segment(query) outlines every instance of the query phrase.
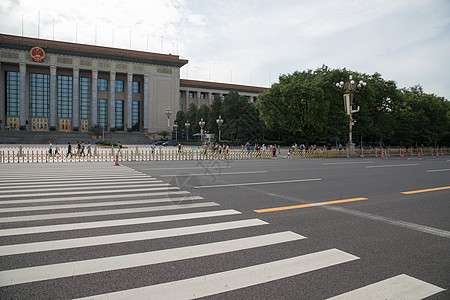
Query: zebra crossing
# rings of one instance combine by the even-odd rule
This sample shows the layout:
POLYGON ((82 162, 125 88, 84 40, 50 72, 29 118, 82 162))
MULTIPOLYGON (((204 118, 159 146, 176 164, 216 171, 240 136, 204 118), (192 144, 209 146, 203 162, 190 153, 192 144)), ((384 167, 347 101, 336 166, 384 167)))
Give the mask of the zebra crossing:
MULTIPOLYGON (((301 246, 306 237, 290 231, 275 231, 267 221, 246 217, 237 210, 223 208, 217 203, 189 193, 157 179, 124 166, 117 167, 109 163, 81 164, 43 164, 5 165, 0 170, 0 299, 190 299, 215 295, 259 285, 347 263, 357 263, 361 258, 337 249, 325 249, 311 253, 302 253, 301 246), (257 256, 254 251, 264 251, 267 255, 257 256), (287 248, 300 251, 286 251, 287 248)), ((409 295, 403 299, 418 299, 438 293, 444 289, 402 274, 396 277, 340 295, 336 295, 336 299, 380 299, 369 295, 386 296, 383 292, 394 293, 385 286, 403 287, 406 292, 416 286, 422 293, 409 295)))

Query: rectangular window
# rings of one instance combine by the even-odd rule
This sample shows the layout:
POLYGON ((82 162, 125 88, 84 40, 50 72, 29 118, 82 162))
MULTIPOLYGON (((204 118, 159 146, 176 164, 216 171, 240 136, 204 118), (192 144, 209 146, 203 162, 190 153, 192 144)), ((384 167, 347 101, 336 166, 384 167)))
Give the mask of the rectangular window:
POLYGON ((124 81, 120 80, 116 80, 115 83, 115 92, 124 92, 124 81))
POLYGON ((6 116, 19 116, 20 91, 19 80, 20 72, 6 72, 6 116))
POLYGON ((133 101, 132 104, 132 129, 135 131, 139 131, 139 121, 140 109, 140 105, 139 101, 133 101))
POLYGON ((31 117, 42 117, 46 118, 49 117, 49 110, 50 88, 50 77, 48 74, 44 74, 30 73, 30 94, 29 98, 30 104, 30 109, 29 109, 31 117))
POLYGON ((91 79, 89 78, 81 77, 80 80, 80 118, 83 119, 90 119, 90 115, 91 89, 91 79))
POLYGON ((200 99, 205 99, 205 94, 204 93, 200 93, 200 99))
POLYGON ((107 91, 108 89, 108 80, 106 79, 98 79, 97 83, 98 87, 98 91, 107 91))
POLYGON ((124 128, 124 101, 122 100, 116 100, 115 103, 115 128, 118 130, 123 130, 124 128))
POLYGON ((189 98, 192 98, 190 99, 194 98, 194 93, 193 92, 189 92, 189 98))
POLYGON ((107 129, 108 113, 108 100, 106 99, 98 99, 98 101, 97 106, 98 104, 97 113, 97 117, 98 125, 104 128, 105 129, 107 129))
POLYGON ((72 102, 72 83, 73 85, 72 77, 68 76, 58 76, 58 101, 57 99, 58 107, 58 118, 72 118, 72 107, 73 109, 72 102))
POLYGON ((137 94, 140 93, 140 82, 133 81, 132 84, 132 92, 133 94, 137 94))
POLYGON ((179 93, 179 98, 183 98, 183 93, 181 90, 179 93))

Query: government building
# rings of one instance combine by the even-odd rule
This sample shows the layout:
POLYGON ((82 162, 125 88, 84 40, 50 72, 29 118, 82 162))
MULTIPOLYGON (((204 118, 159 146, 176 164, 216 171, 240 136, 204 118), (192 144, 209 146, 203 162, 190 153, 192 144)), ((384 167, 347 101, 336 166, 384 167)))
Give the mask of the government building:
POLYGON ((87 132, 93 126, 100 126, 109 131, 122 132, 133 131, 143 132, 150 137, 157 137, 157 133, 171 126, 178 110, 186 111, 192 102, 199 107, 204 104, 210 105, 215 98, 224 96, 231 91, 235 91, 244 96, 251 102, 256 101, 256 97, 268 88, 260 87, 180 79, 180 68, 189 62, 176 55, 145 52, 24 37, 0 34, 0 130, 16 130, 70 132, 74 131, 87 132))

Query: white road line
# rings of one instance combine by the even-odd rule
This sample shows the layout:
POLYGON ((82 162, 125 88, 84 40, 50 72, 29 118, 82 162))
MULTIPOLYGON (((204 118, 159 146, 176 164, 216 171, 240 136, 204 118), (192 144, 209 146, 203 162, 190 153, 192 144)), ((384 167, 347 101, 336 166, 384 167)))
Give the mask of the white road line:
POLYGON ((123 194, 94 195, 67 197, 45 198, 35 199, 31 199, 9 200, 1 200, 0 205, 7 204, 23 204, 34 203, 57 202, 62 202, 66 201, 70 202, 72 201, 87 200, 113 199, 121 199, 143 197, 161 196, 182 195, 186 195, 191 194, 187 191, 183 191, 175 190, 174 191, 152 192, 141 193, 123 194))
POLYGON ((196 169, 222 169, 227 170, 230 168, 218 167, 208 167, 204 166, 206 167, 185 167, 167 168, 152 168, 138 169, 141 170, 148 170, 146 171, 155 170, 178 170, 189 169, 187 170, 196 169))
POLYGON ((178 177, 197 176, 212 176, 231 175, 251 174, 266 173, 269 171, 249 171, 247 172, 231 172, 225 173, 221 172, 217 173, 207 173, 187 174, 182 174, 164 175, 160 175, 160 177, 178 177))
POLYGON ((134 192, 155 191, 179 189, 178 187, 164 186, 162 187, 147 188, 133 189, 124 189, 114 190, 110 189, 106 190, 91 191, 61 192, 43 193, 33 194, 28 193, 26 194, 0 195, 0 200, 5 198, 10 199, 27 197, 34 196, 45 197, 49 196, 72 195, 95 194, 129 193, 134 192))
POLYGON ((150 177, 149 178, 129 179, 110 179, 104 182, 94 182, 91 180, 74 180, 68 181, 61 183, 56 182, 56 184, 52 179, 52 184, 45 181, 37 183, 25 184, 24 182, 10 183, 0 183, 0 189, 10 189, 15 187, 20 186, 21 189, 26 188, 52 187, 69 186, 73 187, 76 186, 83 186, 96 185, 100 186, 109 185, 117 185, 118 183, 123 184, 127 183, 130 184, 144 183, 163 182, 150 177))
POLYGON ((322 163, 322 165, 338 165, 355 164, 361 164, 374 163, 374 161, 357 161, 353 162, 352 161, 348 162, 340 162, 326 163, 322 163))
POLYGON ((160 263, 176 261, 201 257, 249 249, 299 240, 304 237, 292 232, 283 232, 249 237, 199 245, 176 248, 147 252, 79 261, 17 269, 2 271, 0 273, 0 286, 8 286, 25 283, 96 273, 151 265, 160 263))
POLYGON ((439 229, 418 224, 410 223, 409 222, 392 219, 385 217, 363 212, 353 210, 342 207, 332 206, 323 206, 325 209, 337 211, 364 218, 377 221, 380 221, 384 223, 400 227, 407 228, 412 230, 429 234, 446 238, 450 238, 450 231, 443 230, 439 229))
POLYGON ((366 166, 366 168, 376 168, 393 167, 399 167, 412 166, 416 166, 420 164, 399 164, 397 165, 384 165, 370 166, 366 166))
MULTIPOLYGON (((40 206, 25 206, 4 208, 0 208, 0 213, 22 212, 37 211, 45 210, 66 209, 91 208, 96 207, 119 206, 126 205, 145 204, 149 204, 170 202, 175 203, 179 202, 188 201, 201 200, 205 198, 197 196, 193 196, 191 197, 184 197, 162 198, 149 199, 133 200, 120 201, 104 202, 86 203, 66 204, 59 204, 40 206)), ((0 204, 4 204, 1 201, 0 204)))
POLYGON ((404 274, 402 274, 352 291, 327 299, 330 300, 367 300, 390 299, 415 300, 423 299, 446 290, 404 274))
POLYGON ((156 299, 190 299, 204 297, 252 286, 269 282, 340 264, 360 259, 355 256, 336 249, 331 249, 323 251, 276 261, 228 271, 217 273, 171 282, 150 286, 87 297, 82 299, 142 299, 146 298, 150 295, 156 299))
POLYGON ((309 179, 289 180, 280 181, 262 182, 245 183, 227 184, 217 185, 201 186, 197 186, 193 187, 196 189, 209 188, 234 187, 232 186, 246 186, 257 185, 276 184, 292 183, 299 182, 322 181, 321 180, 323 179, 319 178, 312 178, 314 179, 309 179))
POLYGON ((19 222, 23 222, 43 220, 49 220, 71 218, 75 218, 97 216, 114 215, 134 213, 150 212, 163 211, 183 209, 190 209, 206 207, 219 206, 219 204, 212 202, 203 202, 201 203, 196 203, 176 205, 157 206, 151 207, 144 207, 124 209, 103 210, 97 211, 76 212, 72 213, 47 214, 43 215, 28 215, 24 216, 8 217, 0 218, 0 223, 19 222))
POLYGON ((441 172, 450 171, 450 169, 437 169, 435 170, 428 170, 425 172, 431 172, 429 173, 434 172, 441 172))
POLYGON ((159 216, 127 219, 120 219, 104 221, 86 222, 43 226, 15 228, 7 229, 0 229, 0 237, 5 236, 9 236, 41 233, 88 229, 109 227, 156 223, 173 221, 194 219, 203 218, 216 217, 240 214, 242 213, 232 209, 228 210, 224 210, 201 212, 159 216))
POLYGON ((245 220, 233 221, 193 226, 166 229, 149 231, 135 232, 129 233, 81 238, 50 241, 0 246, 0 256, 13 255, 38 252, 94 246, 121 243, 148 240, 197 234, 229 230, 269 224, 267 222, 257 219, 249 219, 245 220))
POLYGON ((70 187, 59 185, 56 187, 44 187, 40 189, 35 188, 31 189, 22 190, 22 187, 17 187, 13 189, 7 189, 3 190, 3 193, 7 193, 9 195, 13 195, 26 192, 29 193, 33 193, 33 196, 37 196, 41 195, 40 191, 42 190, 46 192, 69 191, 74 191, 73 194, 78 192, 74 192, 78 190, 84 191, 89 190, 95 190, 95 192, 105 189, 113 189, 115 190, 121 188, 133 188, 137 189, 142 187, 146 187, 169 186, 169 183, 165 183, 162 181, 158 180, 150 183, 140 184, 132 184, 134 185, 126 184, 116 184, 112 186, 107 185, 103 185, 98 184, 95 186, 82 186, 70 187))
POLYGON ((77 182, 88 181, 92 182, 113 181, 118 181, 126 179, 127 180, 146 180, 144 179, 153 180, 157 179, 150 176, 141 176, 143 175, 135 176, 106 176, 102 175, 102 177, 92 177, 80 175, 76 177, 69 177, 65 176, 64 178, 59 177, 43 178, 37 178, 35 177, 27 179, 23 179, 23 177, 18 177, 15 179, 11 180, 11 177, 7 177, 6 179, 0 181, 1 185, 17 184, 39 182, 47 182, 51 180, 51 182, 77 182))

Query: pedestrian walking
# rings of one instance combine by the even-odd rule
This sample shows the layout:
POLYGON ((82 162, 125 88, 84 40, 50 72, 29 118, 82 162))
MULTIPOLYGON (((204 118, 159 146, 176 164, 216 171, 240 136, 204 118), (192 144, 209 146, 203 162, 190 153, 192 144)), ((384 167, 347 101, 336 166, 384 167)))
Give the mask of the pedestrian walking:
POLYGON ((85 144, 84 146, 84 141, 82 141, 81 146, 80 156, 84 156, 85 155, 84 152, 85 144))
POLYGON ((80 143, 81 142, 77 141, 77 151, 76 155, 79 156, 80 155, 81 147, 80 143))
POLYGON ((52 155, 52 146, 53 146, 51 141, 49 141, 49 148, 48 153, 51 158, 52 155))
POLYGON ((55 156, 59 155, 59 148, 57 143, 55 143, 55 147, 54 154, 55 156))
POLYGON ((70 155, 72 159, 73 154, 72 153, 72 147, 69 141, 68 144, 68 145, 66 158, 70 155))
POLYGON ((92 143, 88 142, 87 150, 87 154, 88 156, 92 156, 91 149, 91 144, 92 143))

